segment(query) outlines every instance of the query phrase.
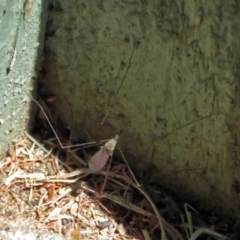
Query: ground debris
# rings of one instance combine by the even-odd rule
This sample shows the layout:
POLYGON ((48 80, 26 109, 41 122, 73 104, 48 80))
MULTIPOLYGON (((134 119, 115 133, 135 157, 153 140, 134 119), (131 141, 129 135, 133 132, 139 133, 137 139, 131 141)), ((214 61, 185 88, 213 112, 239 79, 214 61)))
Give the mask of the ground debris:
POLYGON ((149 196, 141 188, 131 181, 125 166, 117 163, 112 166, 107 171, 103 170, 95 172, 86 167, 86 163, 78 156, 66 152, 62 154, 54 140, 48 140, 48 148, 27 134, 23 140, 15 144, 14 152, 5 159, 0 165, 1 194, 0 199, 0 219, 1 223, 0 234, 0 239, 9 239, 4 234, 8 234, 14 239, 14 234, 29 234, 24 238, 17 239, 67 239, 71 240, 84 239, 118 239, 125 240, 160 239, 188 239, 183 233, 187 229, 184 214, 173 200, 159 193, 159 203, 157 208, 149 196), (49 238, 43 238, 39 232, 45 234, 50 233, 49 238), (102 188, 107 176, 107 180, 103 190, 102 188))

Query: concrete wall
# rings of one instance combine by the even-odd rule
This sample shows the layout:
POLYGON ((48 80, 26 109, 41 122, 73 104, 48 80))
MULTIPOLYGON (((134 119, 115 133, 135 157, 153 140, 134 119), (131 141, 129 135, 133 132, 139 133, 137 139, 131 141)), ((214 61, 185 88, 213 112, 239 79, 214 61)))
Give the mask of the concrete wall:
POLYGON ((239 213, 240 204, 238 196, 240 189, 239 141, 239 58, 240 40, 239 22, 240 18, 239 14, 240 6, 236 1, 180 1, 149 0, 141 1, 99 1, 91 0, 59 1, 51 1, 51 9, 49 15, 45 50, 46 58, 44 64, 46 75, 42 80, 41 84, 57 97, 56 105, 59 116, 72 130, 75 137, 81 136, 92 140, 112 137, 126 125, 119 143, 128 160, 135 169, 149 180, 155 179, 163 186, 182 196, 188 201, 199 202, 206 208, 214 207, 218 211, 239 213), (126 78, 112 106, 110 106, 126 71, 134 44, 134 52, 126 78), (110 107, 110 111, 105 123, 101 124, 104 115, 110 107))

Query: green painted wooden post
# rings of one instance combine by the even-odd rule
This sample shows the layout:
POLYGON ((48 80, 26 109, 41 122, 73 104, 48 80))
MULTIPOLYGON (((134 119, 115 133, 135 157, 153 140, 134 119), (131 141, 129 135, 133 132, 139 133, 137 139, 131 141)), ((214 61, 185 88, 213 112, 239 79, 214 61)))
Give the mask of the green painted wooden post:
POLYGON ((36 82, 43 45, 44 40, 45 26, 47 15, 47 1, 35 0, 36 1, 28 0, 0 0, 0 86, 0 155, 5 156, 6 150, 11 147, 12 142, 23 135, 24 131, 29 127, 29 113, 30 100, 26 93, 30 91, 34 88, 34 82, 36 82), (24 7, 25 2, 33 3, 24 7))

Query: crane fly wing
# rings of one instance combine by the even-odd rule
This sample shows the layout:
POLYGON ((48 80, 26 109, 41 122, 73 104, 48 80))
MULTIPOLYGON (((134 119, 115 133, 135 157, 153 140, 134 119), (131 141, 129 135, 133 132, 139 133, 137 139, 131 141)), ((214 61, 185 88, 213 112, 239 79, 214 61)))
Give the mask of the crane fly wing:
POLYGON ((108 160, 109 156, 109 155, 104 145, 101 149, 92 156, 89 162, 89 168, 93 171, 100 171, 106 164, 108 160))
POLYGON ((119 137, 117 134, 114 138, 110 140, 97 152, 93 155, 89 162, 89 168, 93 171, 100 171, 106 164, 108 160, 109 156, 112 156, 114 149, 116 145, 117 141, 119 137))

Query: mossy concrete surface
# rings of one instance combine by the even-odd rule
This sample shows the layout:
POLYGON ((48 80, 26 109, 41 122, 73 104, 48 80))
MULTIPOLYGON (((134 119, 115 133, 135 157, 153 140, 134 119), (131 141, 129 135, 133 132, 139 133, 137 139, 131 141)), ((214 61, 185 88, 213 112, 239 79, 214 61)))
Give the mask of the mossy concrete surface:
POLYGON ((1 98, 0 105, 0 155, 5 157, 7 149, 12 148, 12 142, 23 136, 24 131, 28 128, 29 123, 29 113, 30 99, 28 95, 33 88, 33 83, 36 79, 37 73, 37 66, 43 45, 43 36, 44 36, 47 13, 46 8, 47 4, 39 0, 32 1, 30 0, 1 0, 0 3, 0 85, 0 94, 1 98))
POLYGON ((71 129, 76 138, 80 136, 93 140, 112 137, 125 127, 119 141, 119 145, 131 165, 148 179, 155 179, 163 186, 182 196, 188 201, 201 203, 202 206, 208 209, 212 207, 217 211, 238 214, 240 205, 239 197, 240 183, 239 139, 240 135, 239 114, 239 64, 240 35, 239 26, 240 17, 239 13, 240 7, 237 1, 184 1, 176 0, 172 1, 156 0, 97 1, 93 0, 58 1, 50 1, 50 6, 45 49, 46 58, 44 64, 46 75, 41 81, 45 88, 57 97, 57 109, 59 116, 71 129), (118 90, 126 71, 134 47, 133 56, 125 79, 119 91, 118 90), (104 114, 109 111, 108 118, 101 124, 104 114))

